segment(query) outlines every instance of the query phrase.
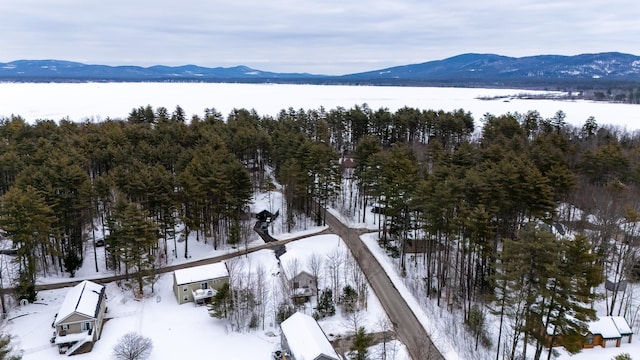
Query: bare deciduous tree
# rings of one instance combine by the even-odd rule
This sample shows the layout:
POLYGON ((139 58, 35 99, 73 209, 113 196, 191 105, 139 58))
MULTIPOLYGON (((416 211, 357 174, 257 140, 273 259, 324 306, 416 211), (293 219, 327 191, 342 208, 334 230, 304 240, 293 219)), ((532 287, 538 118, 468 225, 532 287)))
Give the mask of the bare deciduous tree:
POLYGON ((143 360, 148 358, 152 352, 153 346, 152 340, 134 332, 130 332, 122 336, 114 347, 113 352, 114 359, 123 360, 143 360))
POLYGON ((319 281, 322 269, 324 265, 322 257, 318 253, 313 253, 309 258, 307 266, 311 275, 312 275, 315 289, 316 303, 317 306, 318 292, 319 287, 320 289, 319 281))
POLYGON ((281 268, 283 283, 284 292, 290 295, 293 295, 294 287, 292 281, 292 279, 300 273, 302 267, 299 258, 292 258, 285 261, 286 262, 281 262, 282 266, 281 268))
POLYGON ((344 259, 345 255, 340 249, 336 249, 327 254, 326 263, 326 271, 328 272, 328 276, 330 280, 330 284, 333 294, 334 298, 334 302, 337 302, 341 292, 340 289, 340 276, 344 271, 344 259))
POLYGON ((267 285, 267 272, 266 268, 263 263, 256 266, 256 273, 254 289, 255 290, 256 298, 257 303, 256 312, 261 319, 262 327, 263 331, 265 327, 265 319, 267 311, 267 305, 269 297, 269 290, 266 285, 267 285))

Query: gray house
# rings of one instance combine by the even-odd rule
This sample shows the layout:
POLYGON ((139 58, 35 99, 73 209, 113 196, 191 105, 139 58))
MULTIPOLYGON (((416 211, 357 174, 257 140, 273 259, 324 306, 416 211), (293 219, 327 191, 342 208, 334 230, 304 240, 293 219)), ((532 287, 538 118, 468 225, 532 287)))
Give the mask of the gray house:
POLYGON ((293 296, 299 298, 305 298, 308 300, 312 296, 317 295, 317 287, 315 283, 314 278, 312 275, 305 271, 301 271, 290 279, 291 287, 293 291, 293 296))
POLYGON ((282 349, 286 350, 290 355, 293 360, 342 360, 332 346, 325 334, 313 317, 297 312, 284 321, 280 325, 282 333, 281 340, 282 349))

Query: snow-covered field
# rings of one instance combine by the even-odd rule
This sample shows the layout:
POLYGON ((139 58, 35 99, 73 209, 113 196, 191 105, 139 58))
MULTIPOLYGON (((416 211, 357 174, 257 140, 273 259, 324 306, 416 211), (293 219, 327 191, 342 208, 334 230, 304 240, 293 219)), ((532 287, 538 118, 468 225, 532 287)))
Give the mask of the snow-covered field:
POLYGON ((533 94, 542 92, 507 89, 457 88, 399 87, 254 84, 180 83, 0 83, 0 118, 18 114, 31 123, 39 119, 59 120, 67 118, 73 121, 98 120, 109 118, 125 118, 132 109, 142 106, 165 107, 171 112, 178 105, 183 108, 188 117, 195 114, 202 116, 205 108, 215 108, 225 116, 234 108, 255 109, 259 115, 275 116, 281 109, 316 109, 323 107, 327 110, 340 106, 346 108, 367 103, 371 109, 388 108, 391 112, 405 106, 418 108, 451 111, 461 108, 472 113, 477 121, 487 113, 498 115, 514 112, 525 113, 530 110, 537 110, 544 118, 550 118, 559 110, 565 111, 567 123, 581 126, 589 116, 594 116, 598 123, 619 126, 634 130, 640 127, 640 105, 579 101, 527 100, 513 99, 509 101, 497 100, 479 100, 478 97, 508 96, 523 93, 533 94))

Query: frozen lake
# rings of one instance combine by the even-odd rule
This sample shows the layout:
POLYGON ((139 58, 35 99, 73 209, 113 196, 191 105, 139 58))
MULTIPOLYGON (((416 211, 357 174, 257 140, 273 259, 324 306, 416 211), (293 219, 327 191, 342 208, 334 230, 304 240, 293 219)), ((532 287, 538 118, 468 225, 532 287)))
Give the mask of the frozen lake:
POLYGON ((340 106, 346 108, 367 103, 371 109, 388 108, 391 112, 405 106, 426 109, 451 111, 461 108, 472 113, 477 121, 486 113, 498 115, 514 112, 525 113, 530 110, 537 110, 545 118, 551 117, 559 110, 565 111, 567 123, 581 126, 589 116, 594 116, 599 125, 610 124, 633 130, 640 128, 640 105, 600 103, 583 101, 533 100, 481 100, 477 98, 540 92, 509 89, 404 87, 261 84, 187 83, 0 83, 0 118, 18 114, 31 123, 41 119, 59 120, 67 118, 73 121, 92 121, 125 118, 133 108, 149 105, 155 108, 166 107, 171 113, 177 105, 181 106, 189 118, 195 114, 202 116, 205 108, 215 108, 225 116, 234 108, 254 109, 261 115, 275 116, 281 109, 316 109, 323 107, 327 110, 340 106))

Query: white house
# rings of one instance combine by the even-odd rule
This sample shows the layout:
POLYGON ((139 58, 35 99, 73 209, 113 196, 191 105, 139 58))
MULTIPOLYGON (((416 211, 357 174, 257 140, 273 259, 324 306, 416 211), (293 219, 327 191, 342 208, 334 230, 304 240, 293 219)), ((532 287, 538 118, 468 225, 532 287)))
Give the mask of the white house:
POLYGON ((280 324, 282 333, 281 344, 283 349, 287 350, 291 356, 293 360, 339 360, 341 359, 333 348, 325 334, 316 321, 312 317, 302 313, 296 312, 280 324))

